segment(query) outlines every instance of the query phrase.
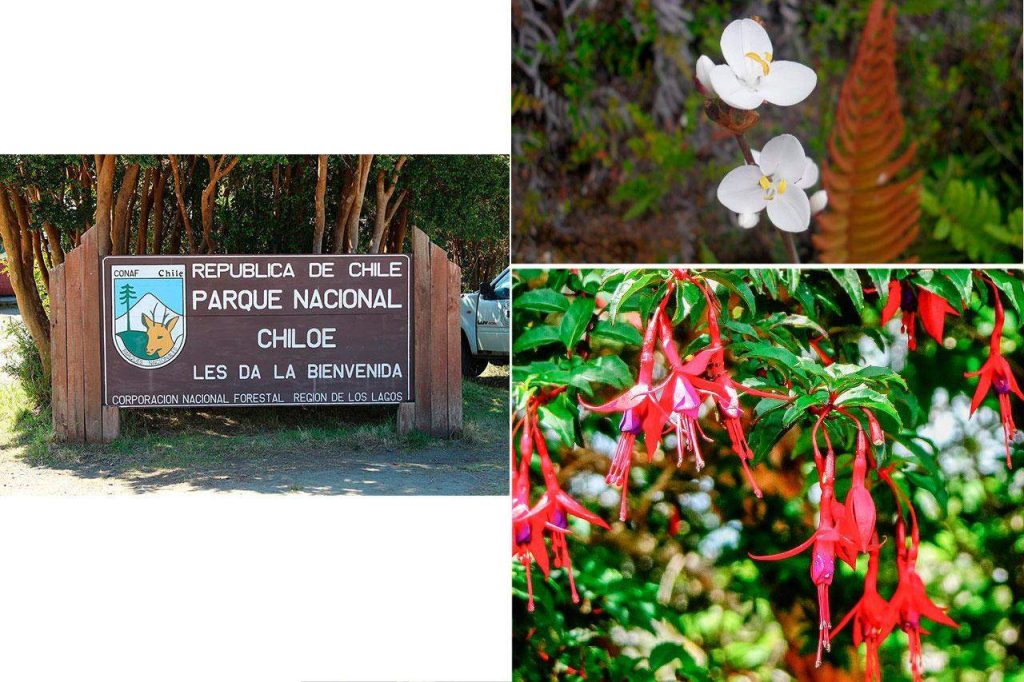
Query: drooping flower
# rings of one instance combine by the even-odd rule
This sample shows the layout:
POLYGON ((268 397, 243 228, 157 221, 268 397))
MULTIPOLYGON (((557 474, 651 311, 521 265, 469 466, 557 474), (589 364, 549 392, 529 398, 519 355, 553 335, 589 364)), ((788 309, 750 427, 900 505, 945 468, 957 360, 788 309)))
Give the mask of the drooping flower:
POLYGON ((529 502, 530 485, 529 468, 533 453, 532 436, 528 427, 520 438, 520 459, 519 466, 513 470, 512 493, 512 550, 513 558, 519 561, 525 569, 528 595, 528 611, 534 611, 534 601, 532 585, 532 563, 536 563, 546 579, 550 571, 549 559, 544 539, 545 520, 542 507, 538 506, 531 508, 529 502))
POLYGON ((568 575, 573 603, 578 603, 579 597, 576 589, 571 560, 568 548, 567 535, 571 532, 568 527, 569 516, 573 516, 605 529, 610 528, 602 518, 589 510, 562 490, 549 455, 545 439, 538 426, 534 424, 533 437, 537 451, 541 458, 541 466, 546 488, 535 509, 544 513, 545 529, 549 533, 554 559, 553 563, 556 568, 563 568, 568 575))
POLYGON ((809 228, 811 214, 810 203, 804 188, 817 181, 817 167, 812 164, 814 171, 809 169, 803 148, 798 139, 791 134, 784 134, 770 140, 761 151, 758 163, 744 165, 730 171, 722 180, 717 191, 718 200, 729 209, 739 214, 756 214, 765 209, 770 220, 779 229, 790 232, 802 232, 809 228), (803 180, 806 173, 810 182, 803 180))
POLYGON ((858 550, 865 553, 869 552, 869 546, 875 535, 876 507, 866 484, 868 442, 864 431, 858 427, 851 486, 846 498, 845 507, 846 516, 850 519, 852 532, 856 535, 855 540, 858 550))
POLYGON ((832 511, 836 508, 834 496, 834 460, 831 455, 825 461, 825 466, 821 478, 821 499, 818 526, 812 536, 796 547, 780 553, 771 555, 750 555, 754 560, 773 561, 789 558, 801 553, 807 549, 812 548, 810 571, 812 582, 816 586, 819 614, 816 666, 820 666, 822 662, 822 652, 830 650, 831 620, 829 598, 829 589, 835 574, 836 547, 841 537, 832 511))
POLYGON ((990 387, 994 389, 999 402, 1002 426, 1003 426, 1007 466, 1012 469, 1011 442, 1016 432, 1016 427, 1012 417, 1011 392, 1024 400, 1024 396, 1007 361, 1002 355, 1000 345, 1005 318, 1003 305, 995 285, 989 280, 995 299, 995 324, 990 339, 990 353, 988 358, 978 371, 965 373, 967 377, 980 377, 971 405, 970 414, 973 415, 985 398, 990 387))
POLYGON ((921 619, 926 618, 936 623, 955 628, 960 627, 945 612, 933 603, 927 595, 924 584, 916 570, 919 543, 916 518, 912 505, 910 508, 913 526, 911 541, 907 547, 904 525, 901 517, 897 523, 897 555, 898 585, 890 601, 890 611, 885 625, 890 628, 898 623, 903 631, 907 634, 912 674, 915 682, 922 681, 922 667, 923 659, 921 633, 928 633, 922 628, 921 619))
POLYGON ((720 44, 726 64, 713 66, 711 60, 703 56, 698 61, 698 80, 705 89, 713 89, 714 93, 730 106, 743 110, 754 110, 765 101, 782 106, 794 105, 805 99, 815 87, 818 78, 812 69, 796 62, 775 60, 772 44, 767 32, 759 23, 750 19, 732 21, 723 32, 720 44))
POLYGON ((923 288, 917 287, 908 282, 893 279, 888 286, 888 300, 882 311, 881 321, 883 325, 888 323, 895 315, 897 311, 901 312, 902 330, 908 335, 908 346, 910 350, 916 350, 915 320, 919 315, 923 329, 940 344, 943 342, 945 317, 948 313, 958 317, 958 312, 952 308, 946 299, 923 288))
POLYGON ((888 616, 891 606, 877 591, 877 579, 879 567, 879 550, 880 544, 876 535, 873 539, 874 549, 870 552, 868 568, 864 584, 864 592, 861 598, 832 631, 829 637, 833 638, 853 619, 853 639, 855 646, 859 646, 862 642, 866 643, 865 682, 880 682, 882 678, 879 651, 881 645, 891 632, 895 625, 888 616))
MULTIPOLYGON (((807 156, 805 167, 798 184, 801 189, 808 190, 818 182, 820 172, 816 163, 807 156)), ((812 216, 824 210, 828 202, 827 191, 823 189, 812 194, 809 199, 810 215, 812 216)), ((760 212, 739 213, 736 220, 740 226, 747 229, 756 227, 760 218, 760 212)), ((751 154, 756 164, 760 164, 760 151, 751 149, 751 154)))
POLYGON ((599 413, 621 413, 620 434, 615 453, 605 481, 612 485, 621 486, 620 520, 626 520, 628 509, 628 487, 634 444, 637 437, 643 434, 649 462, 659 446, 670 415, 659 398, 659 392, 664 393, 663 386, 653 387, 654 349, 659 326, 658 319, 662 315, 673 288, 671 284, 668 293, 652 314, 642 342, 639 372, 636 384, 621 395, 601 405, 591 405, 580 399, 580 404, 586 409, 599 413))

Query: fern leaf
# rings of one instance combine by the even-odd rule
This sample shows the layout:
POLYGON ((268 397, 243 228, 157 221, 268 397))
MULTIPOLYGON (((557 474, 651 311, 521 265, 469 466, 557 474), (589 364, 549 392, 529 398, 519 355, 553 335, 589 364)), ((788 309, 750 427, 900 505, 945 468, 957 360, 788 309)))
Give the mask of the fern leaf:
POLYGON ((818 229, 812 239, 823 263, 878 263, 896 261, 918 235, 920 212, 919 194, 922 172, 903 173, 914 159, 915 147, 912 143, 901 152, 905 123, 899 107, 894 59, 896 51, 894 36, 896 11, 883 0, 873 0, 854 62, 841 89, 835 124, 829 140, 829 158, 822 171, 823 183, 829 195, 829 209, 818 217, 818 229))

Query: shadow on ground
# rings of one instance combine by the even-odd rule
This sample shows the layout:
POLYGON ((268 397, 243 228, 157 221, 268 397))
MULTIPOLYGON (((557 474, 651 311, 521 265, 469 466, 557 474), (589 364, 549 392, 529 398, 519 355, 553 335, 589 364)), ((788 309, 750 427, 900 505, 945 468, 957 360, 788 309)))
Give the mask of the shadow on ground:
POLYGON ((49 415, 24 409, 6 435, 0 432, 0 494, 109 494, 205 491, 266 494, 289 493, 324 495, 505 495, 508 491, 507 449, 508 369, 491 367, 481 378, 464 383, 465 431, 461 438, 449 441, 431 439, 419 433, 398 437, 393 407, 289 407, 269 410, 249 409, 123 411, 122 437, 106 446, 73 446, 49 442, 49 415))

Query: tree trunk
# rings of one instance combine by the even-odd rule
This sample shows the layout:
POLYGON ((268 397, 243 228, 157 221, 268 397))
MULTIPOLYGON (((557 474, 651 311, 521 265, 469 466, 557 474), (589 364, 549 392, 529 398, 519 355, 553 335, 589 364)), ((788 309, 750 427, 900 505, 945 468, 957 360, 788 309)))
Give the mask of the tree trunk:
MULTIPOLYGON (((11 201, 17 196, 15 192, 0 183, 0 238, 7 256, 7 268, 11 285, 14 290, 20 314, 34 341, 45 373, 49 376, 50 368, 50 333, 49 321, 34 279, 34 270, 25 266, 24 237, 11 201)), ((32 262, 35 258, 29 250, 28 263, 32 262)))
POLYGON ((113 255, 123 255, 126 251, 127 224, 130 217, 129 210, 129 205, 136 191, 140 166, 135 162, 127 167, 120 188, 117 193, 110 225, 110 237, 113 255))
POLYGON ((153 234, 150 249, 150 253, 158 255, 161 253, 163 237, 164 213, 164 196, 167 180, 167 174, 162 166, 157 169, 157 174, 153 197, 153 234))
POLYGON ((409 212, 409 204, 407 201, 399 214, 395 229, 390 232, 391 237, 389 241, 388 252, 393 253, 401 253, 403 249, 407 231, 409 212))
POLYGON ((186 210, 183 196, 184 190, 180 179, 180 175, 177 160, 175 155, 170 155, 169 159, 174 181, 175 191, 180 220, 174 235, 172 246, 174 254, 180 252, 180 231, 182 228, 185 232, 190 254, 196 254, 196 249, 188 214, 186 210))
POLYGON ((328 163, 328 157, 325 153, 317 157, 317 179, 315 195, 315 213, 312 252, 320 255, 323 251, 323 242, 326 220, 325 198, 327 185, 328 163))
POLYGON ((59 231, 48 221, 43 221, 43 227, 47 237, 47 243, 53 265, 58 265, 64 262, 65 254, 61 244, 59 231))
POLYGON ((147 169, 144 175, 138 224, 137 229, 135 251, 136 255, 145 255, 149 237, 148 230, 149 216, 153 202, 155 189, 155 185, 158 180, 159 169, 147 169))
POLYGON ((206 156, 211 174, 207 185, 202 192, 201 201, 201 215, 203 224, 204 246, 205 252, 209 254, 215 252, 216 244, 213 238, 214 216, 217 187, 217 183, 231 172, 238 162, 240 157, 235 157, 225 165, 226 155, 221 155, 219 159, 215 162, 212 156, 206 156))
POLYGON ((116 155, 96 155, 96 178, 97 176, 95 218, 94 223, 97 233, 98 254, 103 255, 109 255, 112 251, 111 228, 111 220, 113 200, 113 187, 116 164, 116 155))
POLYGON ((333 247, 333 253, 354 253, 358 250, 359 238, 359 222, 370 170, 372 163, 373 155, 359 155, 356 164, 356 168, 351 172, 348 183, 342 185, 343 196, 339 198, 339 214, 335 229, 335 235, 333 247))
POLYGON ((376 182, 376 207, 375 226, 372 238, 370 253, 381 253, 386 242, 386 233, 396 211, 407 194, 407 190, 403 190, 393 206, 388 206, 392 196, 396 190, 399 174, 408 157, 401 156, 393 169, 390 186, 386 186, 386 177, 383 170, 379 171, 376 182))
POLYGON ((42 250, 40 233, 37 231, 31 231, 31 237, 32 247, 35 259, 39 266, 41 275, 47 294, 49 294, 50 286, 49 271, 45 263, 42 250))

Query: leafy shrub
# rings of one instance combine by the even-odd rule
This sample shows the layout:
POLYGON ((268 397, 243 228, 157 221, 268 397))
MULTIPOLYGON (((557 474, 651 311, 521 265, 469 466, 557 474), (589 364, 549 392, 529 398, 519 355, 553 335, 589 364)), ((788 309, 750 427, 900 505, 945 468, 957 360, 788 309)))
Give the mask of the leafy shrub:
POLYGON ((11 350, 4 364, 0 370, 15 377, 21 384, 29 397, 37 406, 47 406, 50 401, 51 389, 48 375, 44 371, 41 360, 33 340, 25 324, 19 320, 0 325, 0 344, 9 346, 11 350))

